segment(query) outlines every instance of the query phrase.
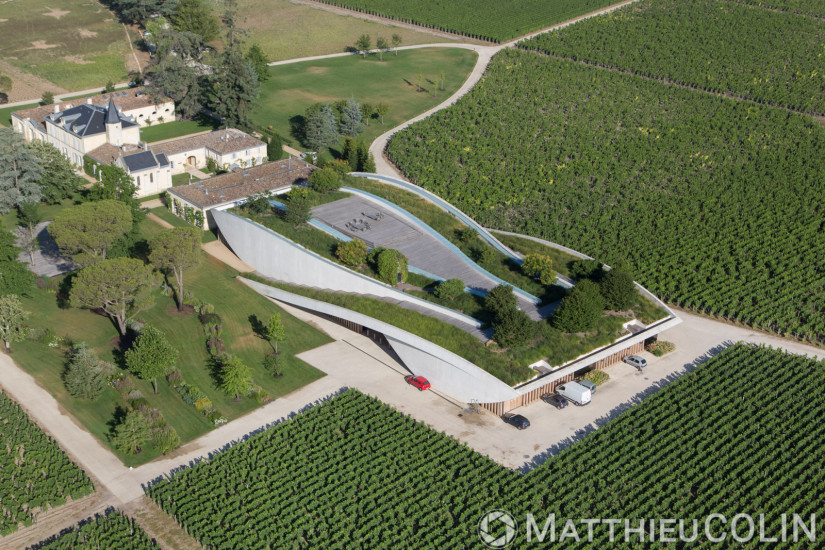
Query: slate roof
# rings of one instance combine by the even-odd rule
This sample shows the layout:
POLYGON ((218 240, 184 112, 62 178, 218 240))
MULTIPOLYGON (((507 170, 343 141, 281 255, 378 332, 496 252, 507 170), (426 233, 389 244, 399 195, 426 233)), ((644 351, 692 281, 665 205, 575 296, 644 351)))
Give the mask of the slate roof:
POLYGON ((106 111, 106 117, 105 124, 117 124, 120 120, 117 111, 117 107, 115 106, 114 99, 110 97, 108 105, 106 111))
MULTIPOLYGON (((172 98, 162 98, 157 102, 151 100, 149 95, 145 93, 143 87, 136 87, 131 89, 96 95, 88 98, 82 98, 58 102, 60 108, 66 110, 74 106, 85 104, 97 105, 105 108, 111 99, 115 105, 128 114, 130 111, 167 102, 172 102, 172 98)), ((24 120, 30 117, 40 128, 45 130, 45 120, 47 116, 54 113, 54 105, 44 105, 37 107, 15 111, 12 115, 24 120)))
POLYGON ((79 137, 86 137, 100 134, 106 132, 105 124, 111 119, 121 122, 123 128, 139 126, 127 118, 115 109, 114 113, 97 105, 82 104, 63 111, 46 116, 46 119, 79 137))
POLYGON ((214 206, 238 200, 261 192, 278 190, 292 185, 304 183, 310 174, 316 167, 296 158, 291 158, 263 164, 243 170, 237 170, 193 183, 170 188, 168 192, 181 198, 202 209, 207 209, 214 206))
POLYGON ((152 168, 156 168, 159 164, 151 150, 141 152, 123 156, 123 161, 128 169, 128 171, 132 173, 152 168))
POLYGON ((162 153, 155 155, 159 165, 161 167, 169 165, 169 161, 166 155, 162 153))
POLYGON ((220 154, 243 151, 250 148, 265 145, 265 143, 237 129, 225 129, 158 144, 152 147, 157 151, 169 155, 175 154, 186 151, 190 151, 206 147, 220 154))

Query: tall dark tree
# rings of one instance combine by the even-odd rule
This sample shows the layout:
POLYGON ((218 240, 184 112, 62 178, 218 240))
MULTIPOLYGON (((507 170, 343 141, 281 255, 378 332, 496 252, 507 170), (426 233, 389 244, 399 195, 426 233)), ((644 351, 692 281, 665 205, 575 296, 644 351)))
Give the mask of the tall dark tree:
POLYGON ((330 147, 336 144, 338 140, 338 134, 335 117, 329 105, 325 105, 319 109, 308 111, 306 116, 305 129, 305 143, 311 150, 318 151, 330 147))
POLYGON ((269 62, 271 62, 262 49, 258 44, 253 44, 246 53, 245 58, 252 66, 260 83, 269 79, 270 75, 269 62))
POLYGON ((170 97, 175 101, 179 113, 186 118, 190 118, 198 114, 203 106, 203 94, 200 82, 201 78, 197 67, 179 55, 169 55, 162 58, 148 70, 148 75, 151 80, 148 90, 153 97, 170 97))
POLYGON ((39 202, 41 197, 40 180, 43 174, 43 169, 41 161, 33 151, 26 147, 22 137, 10 128, 0 127, 0 214, 5 214, 24 203, 39 202))
POLYGON ((198 35, 202 38, 204 42, 210 42, 219 36, 220 22, 213 13, 210 5, 203 0, 179 0, 177 7, 174 12, 170 17, 170 21, 173 27, 179 31, 190 32, 198 35))
POLYGON ((353 98, 349 98, 341 109, 340 130, 341 135, 355 136, 361 133, 364 128, 362 121, 363 117, 361 111, 360 106, 353 98))
POLYGON ((4 229, 0 228, 0 296, 12 294, 21 295, 28 295, 34 290, 34 274, 23 263, 18 260, 20 249, 16 245, 16 239, 12 233, 4 229))
POLYGON ((244 57, 242 51, 242 41, 243 31, 237 27, 236 20, 237 8, 235 0, 227 0, 225 13, 222 19, 225 29, 224 36, 225 48, 218 58, 218 62, 211 80, 209 106, 222 117, 227 125, 247 130, 253 128, 249 117, 253 102, 259 96, 259 82, 253 67, 244 57))
POLYGON ((72 197, 80 185, 86 183, 84 179, 76 174, 73 166, 67 158, 55 147, 51 144, 40 140, 34 140, 26 146, 39 158, 43 168, 43 172, 40 181, 42 200, 50 204, 57 204, 64 199, 72 197))

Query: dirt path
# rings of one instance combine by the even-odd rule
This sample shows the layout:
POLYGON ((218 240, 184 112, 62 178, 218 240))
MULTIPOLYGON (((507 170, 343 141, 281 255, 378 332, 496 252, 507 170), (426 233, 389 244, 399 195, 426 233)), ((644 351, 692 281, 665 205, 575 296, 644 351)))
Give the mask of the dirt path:
POLYGON ((159 225, 165 228, 173 228, 174 226, 170 223, 162 219, 153 213, 147 213, 147 218, 153 221, 159 225))
MULTIPOLYGON (((126 36, 127 44, 129 45, 130 51, 135 62, 138 73, 141 74, 143 73, 142 69, 141 64, 135 51, 132 40, 129 33, 129 30, 125 23, 122 23, 126 36)), ((128 68, 128 62, 127 64, 127 70, 128 68)))
POLYGON ((305 5, 317 9, 330 12, 338 15, 349 16, 360 19, 375 22, 389 26, 393 26, 430 34, 442 38, 454 39, 475 44, 487 44, 490 42, 479 41, 460 34, 444 31, 440 31, 423 26, 404 22, 392 18, 369 14, 345 8, 311 0, 289 0, 294 4, 305 5))

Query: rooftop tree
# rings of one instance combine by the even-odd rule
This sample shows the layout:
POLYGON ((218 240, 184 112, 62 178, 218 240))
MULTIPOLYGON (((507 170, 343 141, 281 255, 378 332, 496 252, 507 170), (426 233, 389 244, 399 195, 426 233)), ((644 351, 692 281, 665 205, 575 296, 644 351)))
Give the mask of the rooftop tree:
POLYGON ((152 306, 153 300, 150 293, 158 285, 158 280, 152 269, 139 260, 130 258, 119 258, 110 260, 106 260, 81 270, 72 281, 71 302, 75 307, 85 307, 91 309, 99 309, 112 319, 121 335, 125 335, 128 322, 140 312, 152 306))

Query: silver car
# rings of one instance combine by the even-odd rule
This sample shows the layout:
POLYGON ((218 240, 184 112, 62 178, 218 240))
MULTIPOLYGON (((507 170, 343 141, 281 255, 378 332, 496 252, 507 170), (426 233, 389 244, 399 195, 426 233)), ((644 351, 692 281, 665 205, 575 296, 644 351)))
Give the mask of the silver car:
POLYGON ((578 381, 579 384, 590 390, 592 394, 596 392, 597 385, 593 382, 589 380, 583 379, 578 381))
POLYGON ((644 369, 647 365, 646 359, 642 357, 635 355, 631 355, 624 358, 623 361, 628 364, 637 368, 638 369, 644 369))

